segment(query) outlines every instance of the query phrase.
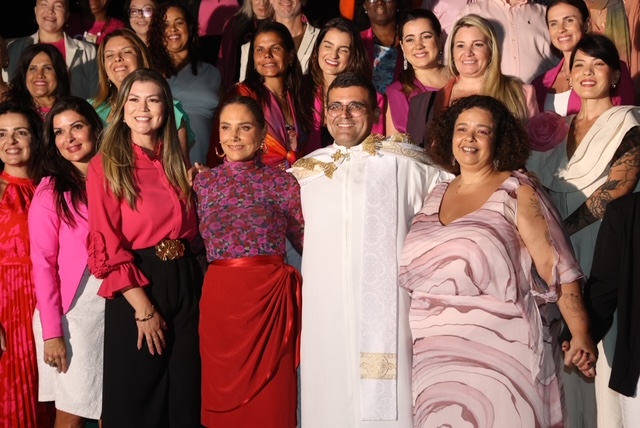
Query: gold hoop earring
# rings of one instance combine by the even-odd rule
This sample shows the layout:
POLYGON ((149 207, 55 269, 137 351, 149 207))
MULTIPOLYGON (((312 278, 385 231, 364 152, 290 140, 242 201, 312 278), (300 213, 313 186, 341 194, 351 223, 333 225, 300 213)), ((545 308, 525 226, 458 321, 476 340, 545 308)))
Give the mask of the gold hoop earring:
POLYGON ((226 154, 224 151, 221 153, 219 152, 218 147, 215 147, 214 151, 215 151, 216 156, 222 159, 223 158, 227 155, 226 154))

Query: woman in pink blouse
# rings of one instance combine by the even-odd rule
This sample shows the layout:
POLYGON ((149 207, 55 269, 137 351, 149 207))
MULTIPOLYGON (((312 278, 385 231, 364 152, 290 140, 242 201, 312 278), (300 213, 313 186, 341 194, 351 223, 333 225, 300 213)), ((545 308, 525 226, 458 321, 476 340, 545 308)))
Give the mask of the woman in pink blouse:
POLYGON ((89 215, 89 267, 94 276, 104 279, 98 294, 106 298, 105 321, 103 417, 105 426, 124 427, 164 427, 187 428, 200 426, 200 363, 198 347, 198 305, 202 280, 202 273, 192 251, 192 244, 197 235, 196 215, 185 163, 180 148, 172 105, 172 95, 166 80, 159 72, 149 69, 138 69, 125 78, 118 93, 111 124, 106 130, 99 155, 90 163, 87 180, 89 215))

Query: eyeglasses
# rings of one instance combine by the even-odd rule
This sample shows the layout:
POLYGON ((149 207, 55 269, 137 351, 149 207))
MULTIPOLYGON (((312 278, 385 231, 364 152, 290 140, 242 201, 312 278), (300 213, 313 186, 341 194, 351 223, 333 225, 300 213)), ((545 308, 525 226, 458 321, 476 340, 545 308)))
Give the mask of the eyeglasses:
POLYGON ((394 3, 398 0, 364 0, 367 2, 372 4, 377 2, 382 1, 385 3, 394 3))
POLYGON ((355 118, 363 116, 367 110, 367 108, 365 104, 358 102, 351 102, 346 105, 336 102, 327 105, 327 114, 332 117, 339 117, 343 112, 345 108, 346 108, 350 116, 355 118))
POLYGON ((145 7, 141 9, 130 8, 129 11, 129 17, 132 18, 144 17, 145 18, 150 18, 152 17, 154 12, 154 8, 152 7, 145 7))

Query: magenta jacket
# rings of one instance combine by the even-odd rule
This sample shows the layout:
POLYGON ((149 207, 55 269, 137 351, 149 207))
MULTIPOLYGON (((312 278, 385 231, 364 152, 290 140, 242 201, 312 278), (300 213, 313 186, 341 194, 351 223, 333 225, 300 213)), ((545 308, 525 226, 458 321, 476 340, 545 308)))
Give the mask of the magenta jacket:
MULTIPOLYGON (((635 104, 635 91, 628 67, 624 61, 620 62, 621 73, 619 83, 613 91, 611 99, 614 106, 635 104)), ((545 101, 547 96, 563 66, 564 57, 559 64, 536 78, 532 83, 533 87, 535 88, 539 111, 544 111, 545 101)), ((577 114, 581 107, 581 99, 575 91, 571 90, 567 111, 567 115, 577 114)))
MULTIPOLYGON (((88 226, 86 205, 79 207, 79 213, 75 213, 76 227, 72 228, 60 218, 56 210, 56 200, 51 177, 46 177, 41 181, 36 190, 28 214, 28 220, 33 270, 37 307, 40 313, 44 340, 64 336, 61 317, 67 313, 74 299, 87 264, 87 248, 88 226)), ((66 192, 65 197, 71 207, 71 196, 66 192)))

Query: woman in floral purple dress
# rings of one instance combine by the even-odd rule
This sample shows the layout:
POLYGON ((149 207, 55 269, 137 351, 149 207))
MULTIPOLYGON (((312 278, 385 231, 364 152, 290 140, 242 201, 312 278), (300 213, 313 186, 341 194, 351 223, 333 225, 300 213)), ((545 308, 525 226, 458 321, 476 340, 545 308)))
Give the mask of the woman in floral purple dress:
POLYGON ((198 200, 199 228, 207 249, 208 268, 201 301, 200 328, 200 347, 202 359, 202 423, 206 426, 257 426, 279 428, 294 428, 296 424, 298 346, 301 278, 298 271, 284 262, 286 237, 301 252, 304 227, 300 202, 300 189, 294 177, 283 171, 267 167, 260 162, 260 155, 266 132, 266 122, 260 105, 252 98, 239 96, 229 100, 222 106, 220 116, 220 138, 225 157, 224 164, 196 176, 194 186, 198 200))

